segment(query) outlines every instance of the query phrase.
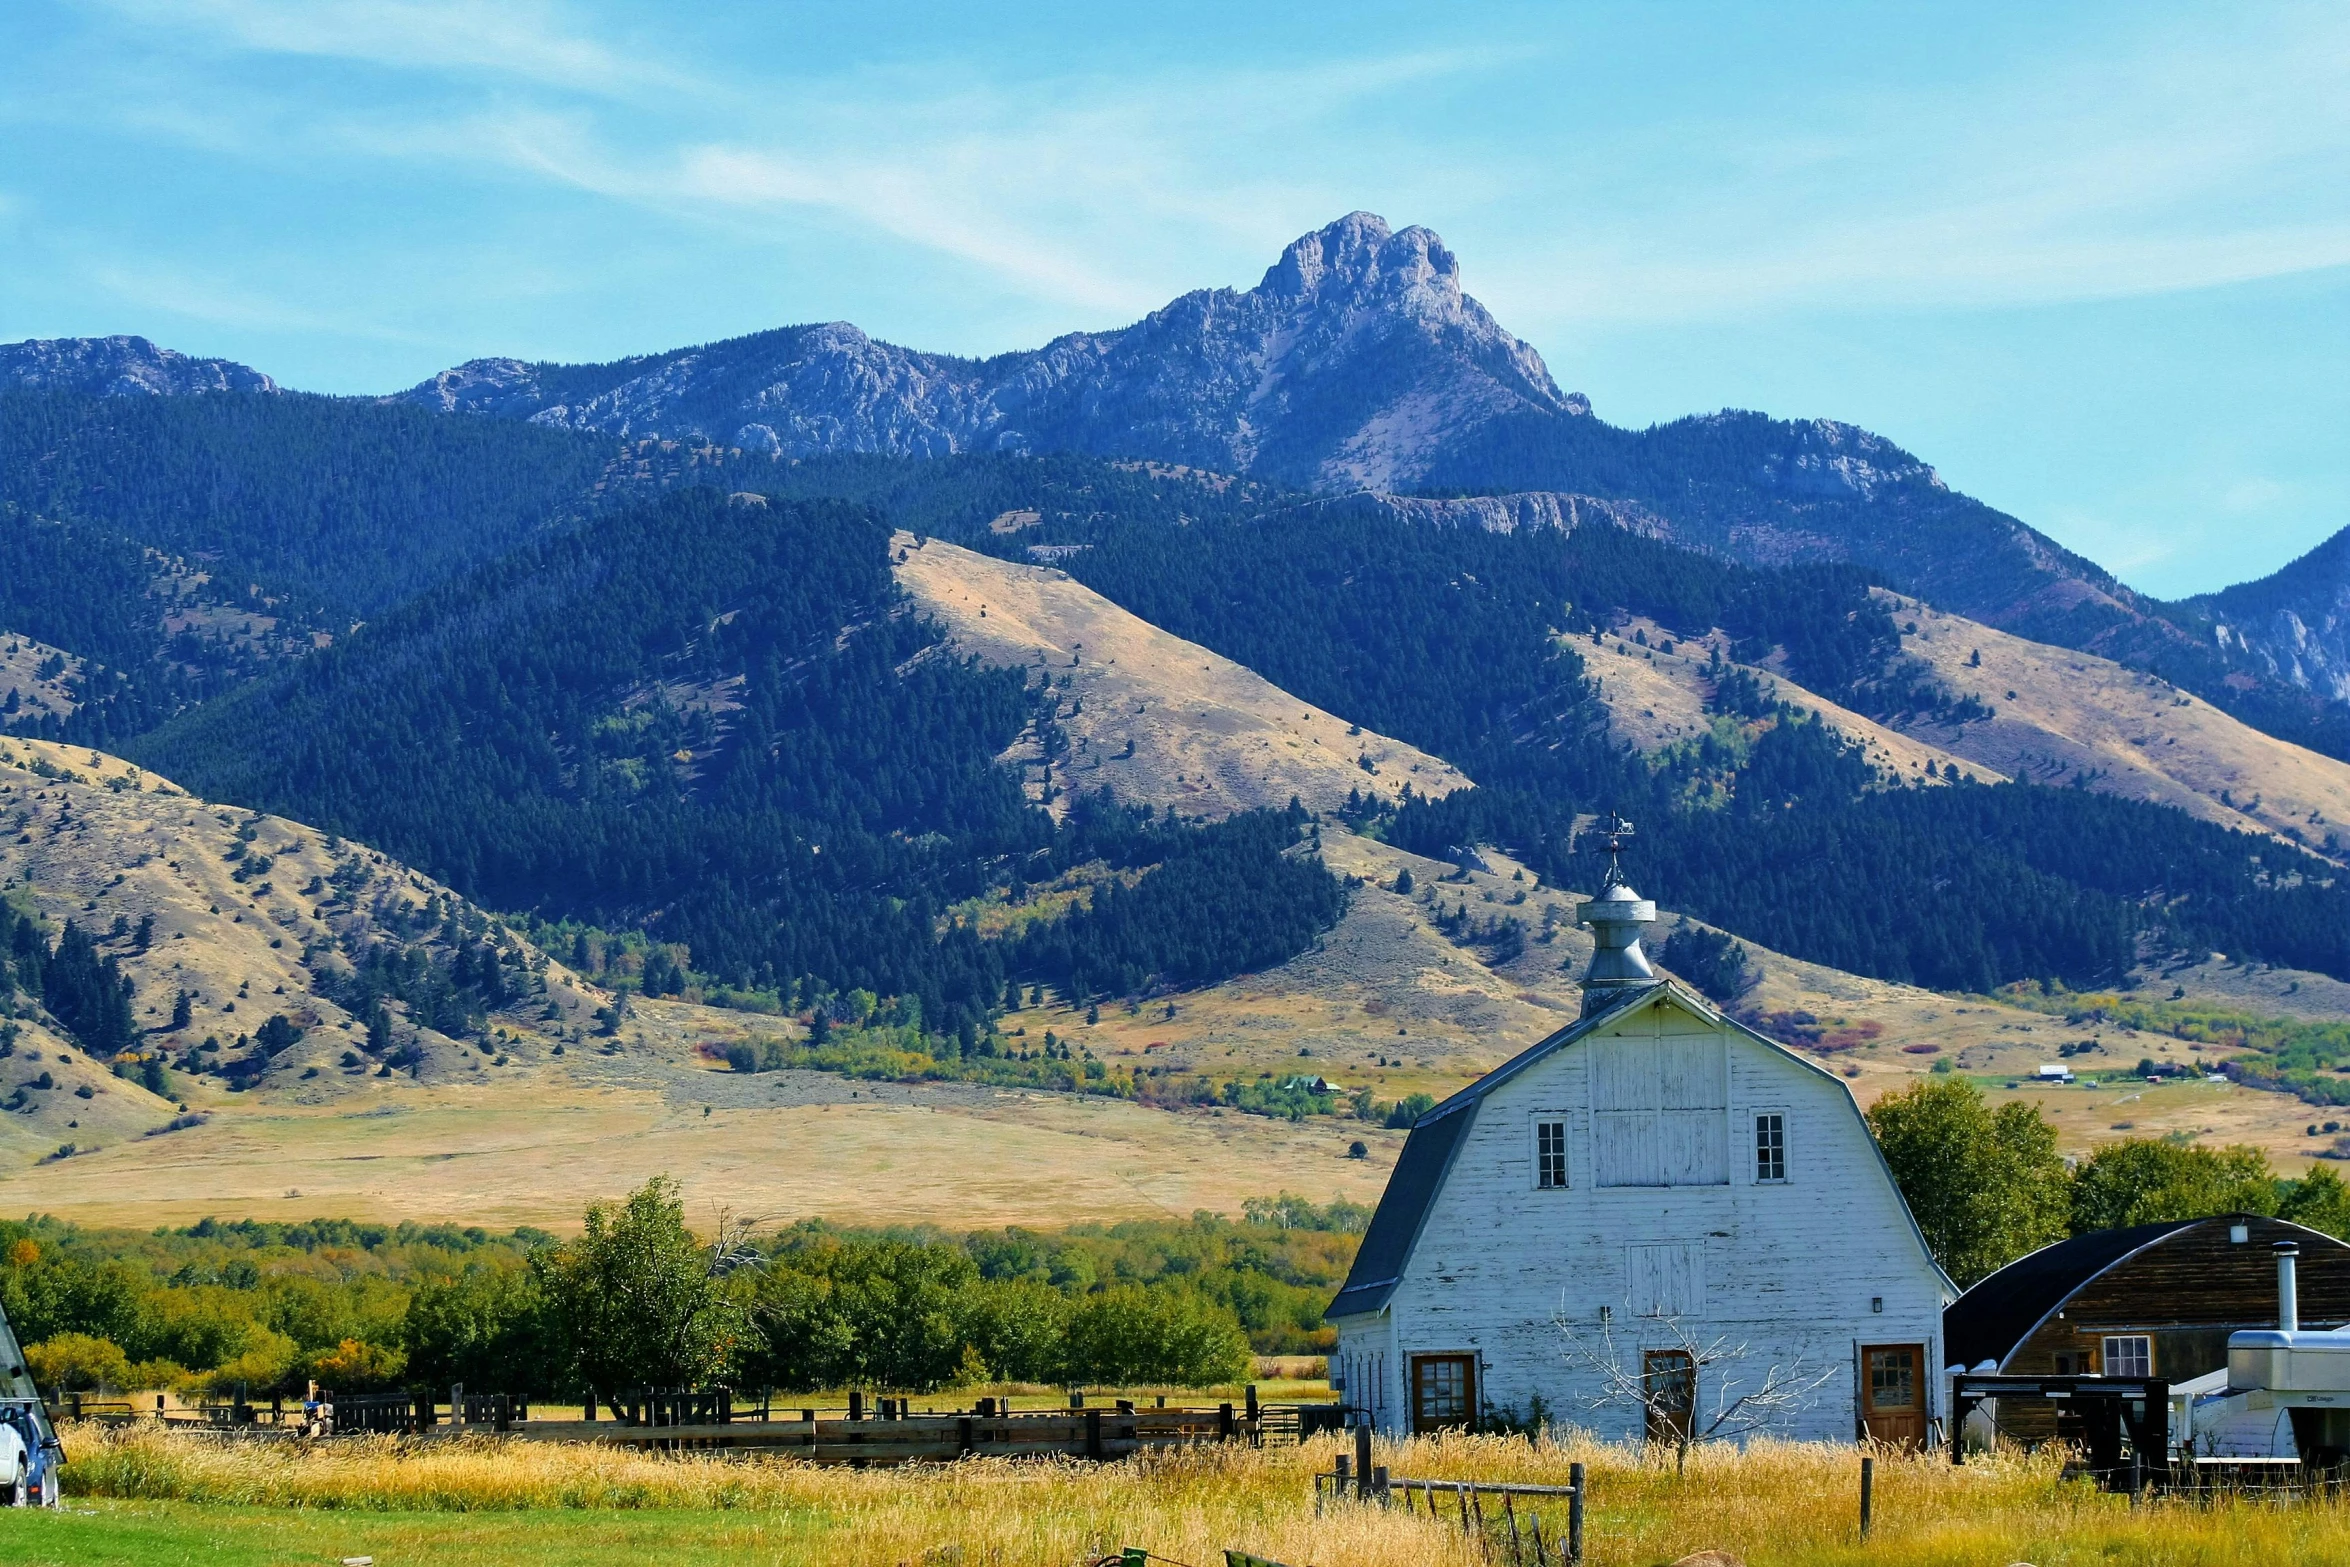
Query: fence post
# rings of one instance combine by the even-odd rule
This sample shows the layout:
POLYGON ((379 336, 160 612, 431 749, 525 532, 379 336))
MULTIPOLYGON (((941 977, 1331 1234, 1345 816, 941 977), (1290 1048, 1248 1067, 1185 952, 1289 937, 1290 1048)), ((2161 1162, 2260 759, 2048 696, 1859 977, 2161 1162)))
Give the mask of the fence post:
POLYGON ((1580 1462, 1570 1465, 1570 1481, 1573 1493, 1569 1500, 1568 1538, 1566 1559, 1571 1567, 1580 1567, 1584 1559, 1584 1544, 1586 1505, 1586 1466, 1580 1462))
POLYGON ((849 1411, 848 1418, 852 1421, 861 1421, 864 1417, 864 1401, 862 1389, 852 1388, 849 1393, 849 1411))
POLYGON ((1365 1423, 1355 1426, 1354 1463, 1357 1476, 1357 1498, 1367 1500, 1370 1493, 1372 1462, 1372 1433, 1369 1425, 1365 1423))
POLYGON ((1873 1522, 1873 1490, 1874 1458, 1865 1455, 1861 1460, 1859 1504, 1860 1534, 1864 1540, 1869 1536, 1873 1522))
POLYGON ((1099 1407, 1084 1410, 1084 1427, 1087 1457, 1099 1461, 1105 1456, 1103 1443, 1102 1422, 1103 1411, 1099 1407))

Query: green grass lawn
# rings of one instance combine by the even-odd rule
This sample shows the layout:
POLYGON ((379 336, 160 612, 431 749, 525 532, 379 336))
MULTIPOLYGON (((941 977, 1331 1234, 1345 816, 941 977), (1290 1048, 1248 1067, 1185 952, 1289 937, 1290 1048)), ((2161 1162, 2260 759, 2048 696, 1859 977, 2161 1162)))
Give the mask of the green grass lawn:
POLYGON ((12 1567, 306 1567, 370 1555, 379 1567, 451 1567, 510 1563, 546 1567, 700 1567, 704 1564, 802 1563, 833 1522, 813 1512, 750 1514, 740 1511, 555 1511, 452 1513, 381 1513, 189 1504, 73 1500, 64 1511, 0 1510, 0 1560, 12 1567))

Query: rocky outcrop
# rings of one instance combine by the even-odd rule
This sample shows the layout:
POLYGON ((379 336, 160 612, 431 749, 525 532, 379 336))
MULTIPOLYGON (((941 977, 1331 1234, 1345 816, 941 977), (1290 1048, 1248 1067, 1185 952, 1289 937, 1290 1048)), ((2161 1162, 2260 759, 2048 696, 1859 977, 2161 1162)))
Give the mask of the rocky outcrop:
POLYGON ((35 339, 0 346, 0 388, 67 391, 96 396, 189 395, 210 392, 274 392, 279 388, 268 375, 225 359, 194 358, 156 345, 142 337, 125 335, 96 338, 35 339))
POLYGON ((472 360, 398 396, 432 406, 620 435, 692 436, 781 457, 850 450, 929 456, 966 451, 1062 450, 1147 458, 1338 489, 1397 487, 1420 477, 1437 452, 1497 418, 1518 414, 1582 417, 1589 401, 1560 392, 1537 354, 1462 290, 1457 259, 1433 232, 1358 212, 1292 243, 1253 290, 1195 290, 1123 330, 1065 335, 1038 350, 980 361, 928 354, 877 341, 845 322, 803 326, 601 366, 531 365, 508 359, 472 360))
POLYGON ((2350 528, 2345 528, 2314 550, 2266 578, 2173 605, 2174 615, 2209 638, 2213 646, 2237 663, 2251 666, 2274 680, 2335 702, 2350 702, 2350 528))
POLYGON ((1609 526, 1663 540, 1672 536, 1669 522, 1637 503, 1568 492, 1542 491, 1449 498, 1432 498, 1363 491, 1311 504, 1326 515, 1367 515, 1433 527, 1473 529, 1501 533, 1553 530, 1569 533, 1588 525, 1609 526))

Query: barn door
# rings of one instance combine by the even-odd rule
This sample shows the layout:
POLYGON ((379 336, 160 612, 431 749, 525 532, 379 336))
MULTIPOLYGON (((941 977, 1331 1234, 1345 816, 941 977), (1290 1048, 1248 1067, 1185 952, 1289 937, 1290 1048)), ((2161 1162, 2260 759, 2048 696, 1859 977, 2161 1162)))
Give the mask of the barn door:
POLYGON ((1475 1407, 1475 1359, 1469 1354, 1414 1355, 1410 1359, 1411 1411, 1412 1430, 1417 1433, 1470 1428, 1475 1407))
POLYGON ((1643 1394, 1646 1441, 1677 1445, 1689 1439, 1696 1398, 1696 1371, 1692 1354, 1679 1350, 1651 1350, 1643 1353, 1643 1394))
POLYGON ((1924 1346, 1915 1344, 1864 1346, 1861 1352, 1862 1380, 1862 1426, 1869 1440, 1915 1449, 1924 1445, 1927 1415, 1924 1346))

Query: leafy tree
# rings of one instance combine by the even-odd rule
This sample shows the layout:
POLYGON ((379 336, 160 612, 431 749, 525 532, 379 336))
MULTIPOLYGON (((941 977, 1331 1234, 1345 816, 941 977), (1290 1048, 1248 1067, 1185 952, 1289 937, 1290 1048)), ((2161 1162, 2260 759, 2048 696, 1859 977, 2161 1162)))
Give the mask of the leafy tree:
POLYGON ((1408 1129, 1421 1116, 1433 1109, 1436 1102, 1432 1096, 1424 1092, 1411 1094, 1396 1103, 1387 1115, 1385 1123, 1389 1128, 1408 1129))
POLYGON ((2271 1215, 2279 1210, 2280 1194, 2267 1158, 2257 1149, 2240 1145, 2218 1150, 2154 1139, 2128 1139, 2100 1146, 2077 1169, 2071 1192, 2071 1229, 2078 1233, 2241 1212, 2271 1215))
POLYGON ((411 1295, 401 1331, 412 1375, 430 1387, 462 1382, 472 1388, 528 1393, 553 1391, 558 1381, 550 1341, 549 1313, 538 1270, 492 1266, 471 1268, 459 1277, 426 1281, 411 1295))
POLYGON ((131 1363, 121 1347, 108 1339, 67 1331, 24 1346, 25 1363, 39 1388, 78 1390, 126 1388, 131 1363))
POLYGON ((2313 1168, 2299 1180, 2286 1184, 2277 1213, 2279 1217, 2343 1239, 2350 1239, 2350 1188, 2332 1168, 2321 1165, 2313 1168))
POLYGON ((1066 1331, 1067 1374, 1072 1381, 1114 1385, 1153 1384, 1208 1386, 1240 1380, 1248 1368, 1248 1341, 1229 1310, 1180 1291, 1148 1291, 1132 1286, 1121 1286, 1082 1299, 1071 1314, 1066 1331))
POLYGON ((1976 1087, 1961 1078, 1924 1081, 1880 1099, 1867 1113, 1871 1128, 1935 1259, 1962 1289, 2020 1256, 2064 1237, 2070 1178, 2056 1149, 2056 1133, 2033 1106, 2013 1102, 1991 1112, 1976 1087))
POLYGON ((690 1388, 706 1383, 726 1365, 739 1331, 739 1311, 720 1284, 726 1258, 689 1232, 674 1181, 656 1176, 615 1208, 599 1202, 587 1208, 584 1231, 577 1240, 535 1256, 532 1263, 569 1370, 584 1388, 608 1394, 635 1388, 690 1388))

